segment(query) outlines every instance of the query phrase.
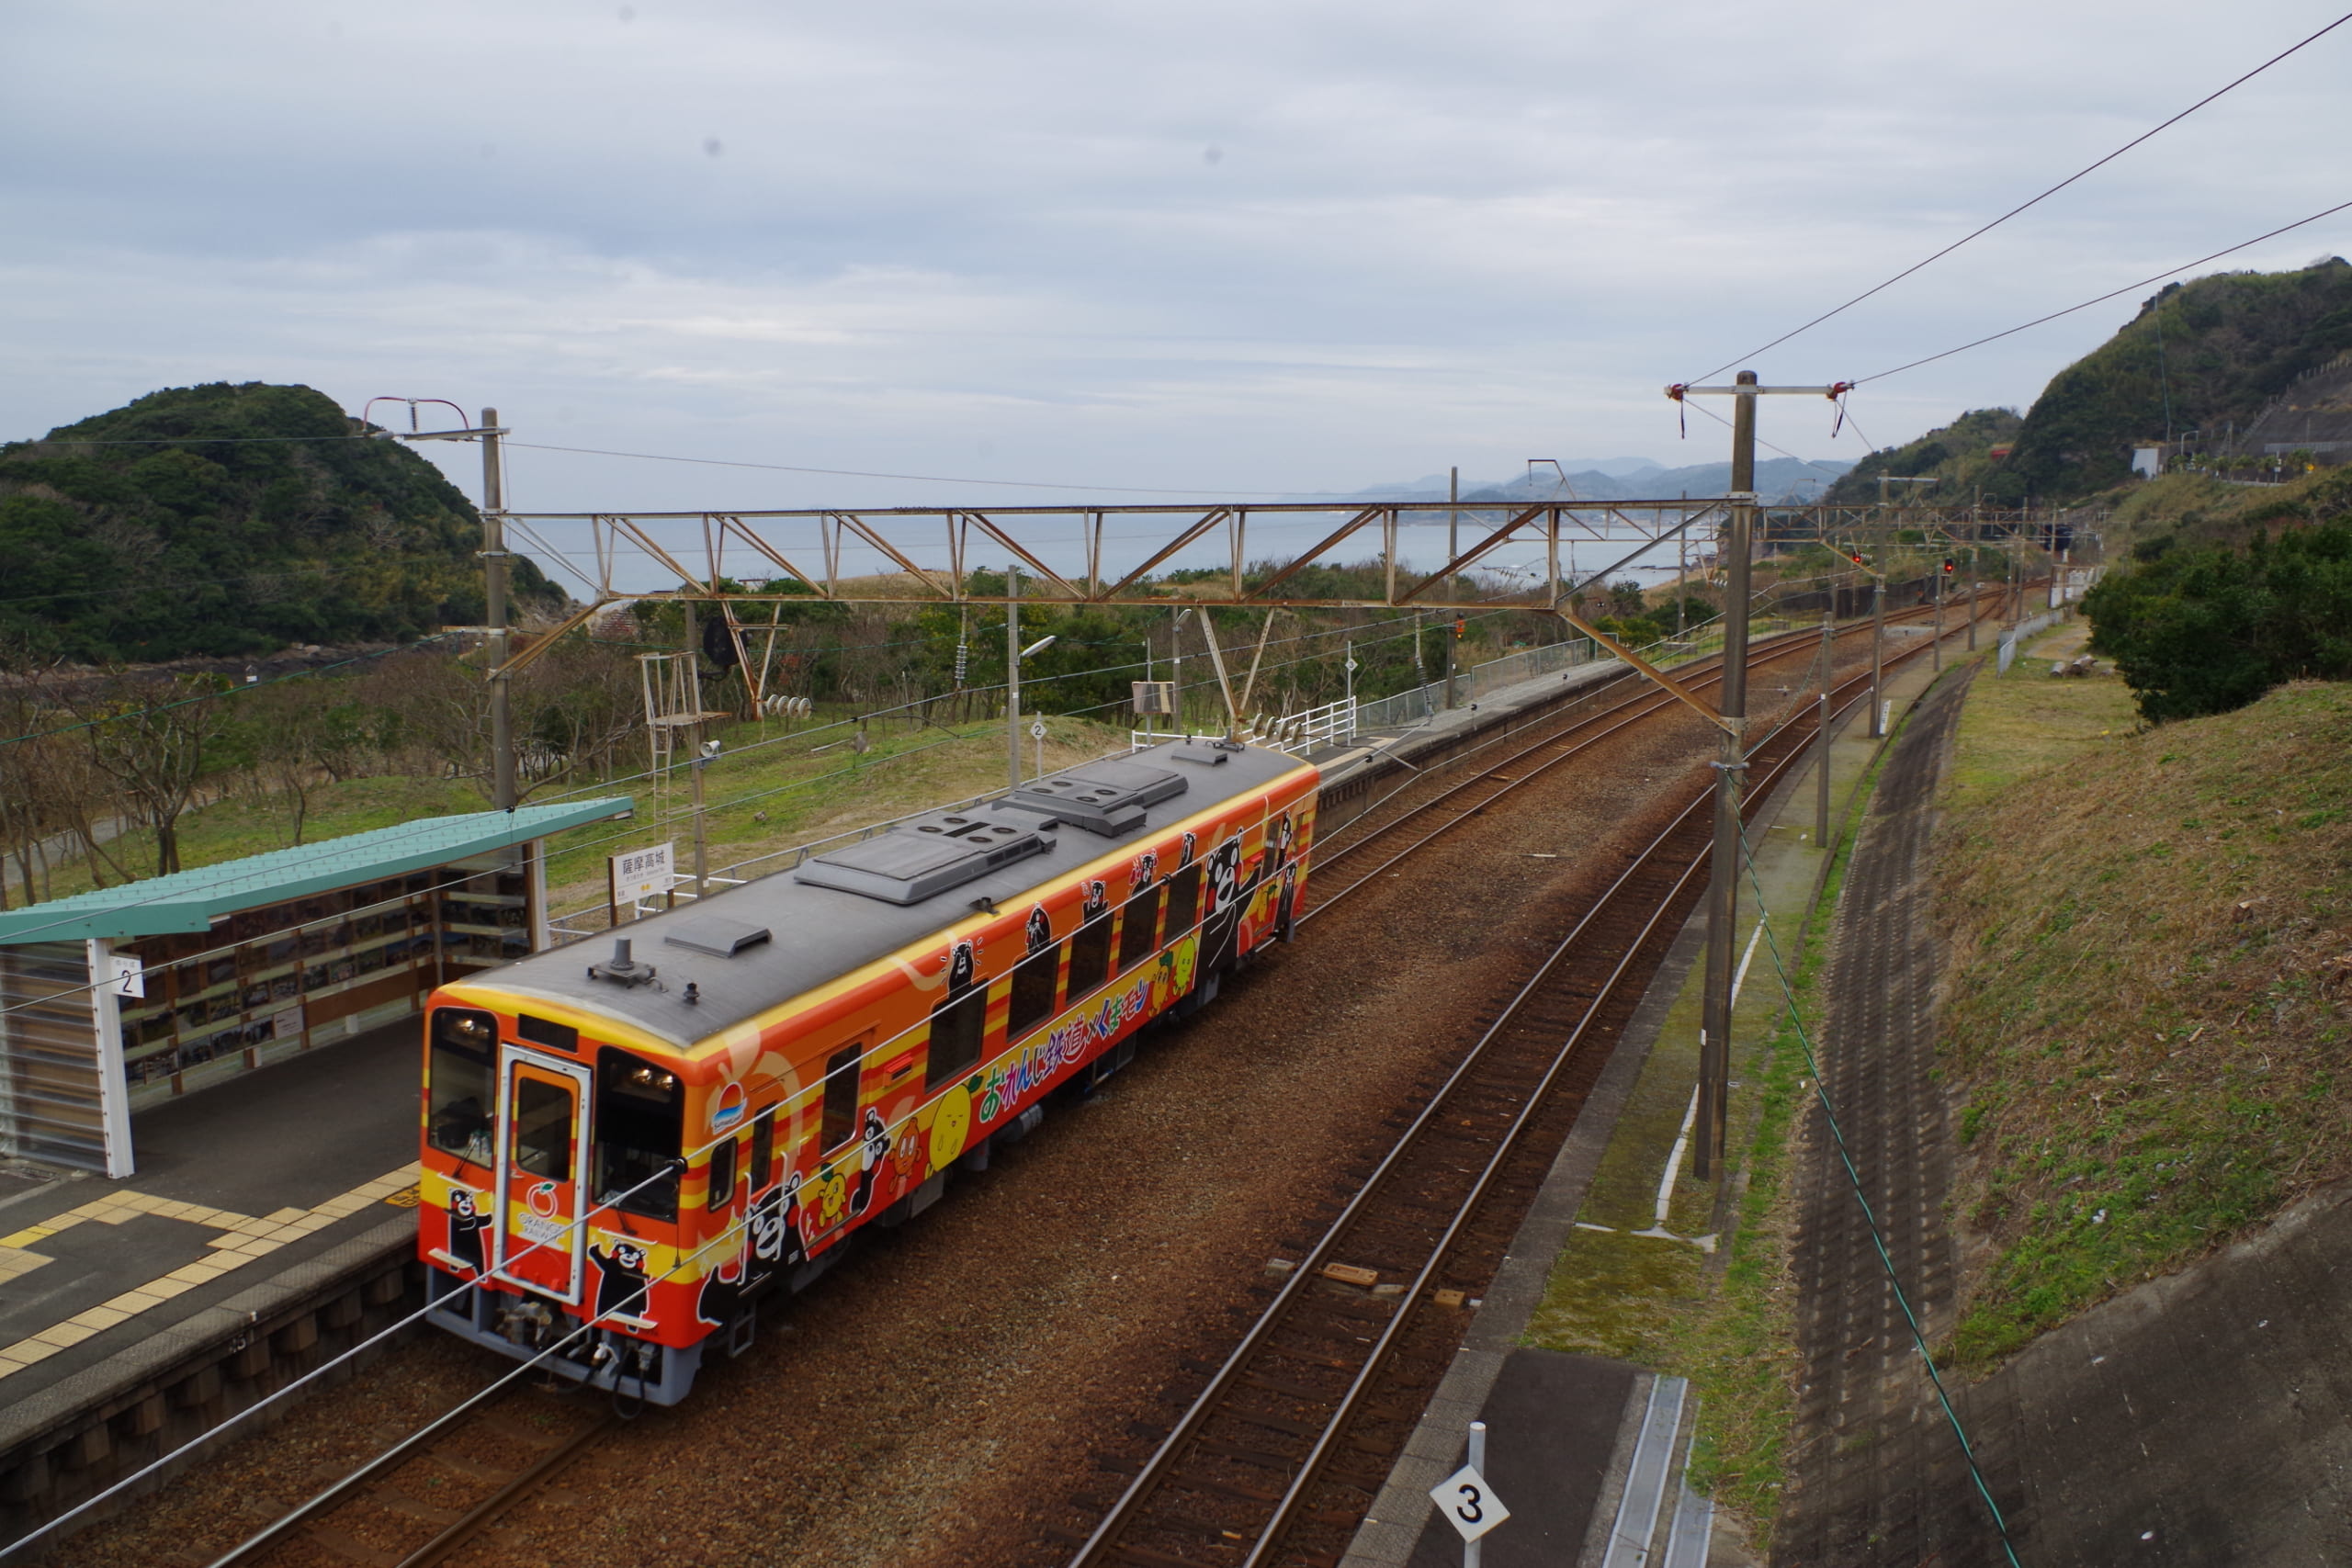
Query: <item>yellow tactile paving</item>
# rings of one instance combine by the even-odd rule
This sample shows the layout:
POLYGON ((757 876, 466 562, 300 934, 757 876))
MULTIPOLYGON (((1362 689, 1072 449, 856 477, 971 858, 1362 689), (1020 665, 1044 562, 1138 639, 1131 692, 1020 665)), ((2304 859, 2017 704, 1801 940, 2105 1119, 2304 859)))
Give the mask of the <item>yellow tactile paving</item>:
POLYGON ((308 1210, 284 1208, 260 1217, 128 1190, 118 1190, 0 1238, 0 1282, 29 1271, 53 1260, 29 1247, 85 1220, 118 1225, 142 1214, 175 1219, 220 1232, 208 1242, 209 1255, 0 1349, 0 1380, 262 1257, 414 1186, 420 1168, 413 1163, 308 1210))

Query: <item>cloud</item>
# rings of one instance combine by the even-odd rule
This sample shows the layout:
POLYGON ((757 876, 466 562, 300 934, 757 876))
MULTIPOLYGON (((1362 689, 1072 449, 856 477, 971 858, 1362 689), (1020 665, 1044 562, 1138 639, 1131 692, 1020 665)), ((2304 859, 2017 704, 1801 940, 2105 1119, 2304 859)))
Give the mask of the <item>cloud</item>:
MULTIPOLYGON (((1386 0, 1114 8, 1049 0, 849 7, 560 0, 367 10, 258 0, 230 9, 95 0, 13 17, 0 175, 0 348, 21 371, 0 387, 0 434, 28 434, 169 383, 256 377, 316 384, 352 407, 380 391, 489 403, 548 443, 858 468, 1275 491, 1348 488, 1460 463, 1479 478, 1516 473, 1531 453, 1610 450, 1694 462, 1721 449, 1712 425, 1681 441, 1658 386, 1707 369, 1895 270, 2179 107, 2316 24, 2294 6, 2256 4, 2195 47, 2143 6, 1990 5, 1944 13, 1829 4, 1446 7, 1386 0)), ((2352 40, 2329 39, 1996 235, 1760 362, 1767 378, 1810 382, 1874 371, 2085 297, 2325 205, 2352 107, 2336 89, 2352 40)), ((847 504, 945 500, 942 489, 517 454, 518 499, 547 507, 847 504)), ((2125 300, 1859 396, 1854 414, 1883 444, 1982 403, 2018 403, 2131 313, 2125 300)), ((1822 411, 1773 409, 1766 435, 1805 455, 1860 454, 1822 411)), ((2290 266, 2352 240, 2345 225, 2298 233, 2245 265, 2290 266)))

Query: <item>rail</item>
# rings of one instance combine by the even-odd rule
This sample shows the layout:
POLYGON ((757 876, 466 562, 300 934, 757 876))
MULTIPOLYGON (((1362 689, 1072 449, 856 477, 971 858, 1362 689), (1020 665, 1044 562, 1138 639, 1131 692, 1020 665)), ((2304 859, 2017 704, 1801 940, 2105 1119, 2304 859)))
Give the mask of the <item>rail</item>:
MULTIPOLYGON (((1116 1561, 1264 1568, 1283 1542, 1394 1349, 1530 1126, 1606 1008, 1618 1004, 1641 954, 1668 940, 1707 866, 1710 791, 1698 791, 1555 946, 1434 1093, 1318 1240, 1290 1270, 1275 1296, 1070 1559, 1072 1568, 1116 1561), (1374 1297, 1342 1304, 1310 1285, 1364 1277, 1405 1281, 1384 1314, 1374 1297), (1589 940, 1604 920, 1631 927, 1630 938, 1589 940)), ((1750 755, 1767 764, 1747 795, 1752 812, 1804 754, 1814 707, 1804 703, 1770 730, 1750 755)), ((1870 698, 1867 671, 1836 685, 1840 717, 1870 698)), ((1895 664, 1927 650, 1925 642, 1889 660, 1895 664)))

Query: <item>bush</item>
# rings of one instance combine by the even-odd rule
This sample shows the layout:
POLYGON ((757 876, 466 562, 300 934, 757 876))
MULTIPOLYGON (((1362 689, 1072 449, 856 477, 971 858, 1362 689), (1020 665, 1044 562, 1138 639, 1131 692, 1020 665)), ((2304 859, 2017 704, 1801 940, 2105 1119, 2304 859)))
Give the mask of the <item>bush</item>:
POLYGON ((2277 685, 2296 678, 2343 679, 2352 674, 2352 525, 2337 523, 2287 533, 2275 542, 2257 534, 2241 549, 2226 546, 2170 549, 2145 560, 2138 571, 2108 578, 2087 594, 2084 606, 2094 626, 2093 649, 2110 656, 2135 694, 2142 716, 2153 723, 2225 711, 2249 704, 2277 685))

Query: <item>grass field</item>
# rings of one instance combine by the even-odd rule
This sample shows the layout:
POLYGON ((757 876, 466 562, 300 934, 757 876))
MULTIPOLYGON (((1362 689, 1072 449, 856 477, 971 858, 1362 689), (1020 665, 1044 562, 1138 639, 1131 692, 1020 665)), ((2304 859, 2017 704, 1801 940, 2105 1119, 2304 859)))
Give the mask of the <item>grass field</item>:
POLYGON ((1950 1348, 1959 1364, 1980 1371, 2086 1307, 2261 1223, 2312 1185, 2352 1170, 2352 1087, 2342 1068, 2352 954, 2352 686, 2291 685, 2239 712, 2143 730, 2130 728, 2120 682, 2050 680, 2045 660, 2035 675, 1979 682, 1960 731, 1937 903, 1949 953, 1941 1055, 1957 1100, 1962 1157, 1952 1199, 1965 1260, 1962 1316, 1950 1348))
MULTIPOLYGON (((795 735, 775 725, 764 738, 752 726, 735 726, 729 746, 706 774, 707 826, 712 871, 835 832, 1002 787, 1009 773, 1002 723, 985 721, 954 728, 875 727, 863 755, 847 744, 851 733, 838 726, 795 735)), ((634 820, 592 824, 554 837, 549 842, 549 904, 559 913, 605 905, 605 856, 628 849, 675 839, 679 867, 688 866, 691 827, 689 783, 683 767, 663 784, 639 777, 538 793, 526 803, 614 794, 635 801, 634 820)), ((490 808, 482 794, 465 782, 387 775, 321 784, 311 792, 302 836, 305 844, 421 819, 490 808)), ((185 814, 179 824, 183 864, 194 868, 291 846, 293 815, 284 797, 240 793, 185 814)), ((1057 715, 1046 718, 1046 767, 1059 768, 1126 747, 1126 730, 1057 715)), ((107 848, 136 877, 153 874, 153 836, 137 830, 107 848)), ((93 886, 92 866, 75 861, 54 868, 51 896, 61 897, 93 886)), ((1023 767, 1034 774, 1039 752, 1023 726, 1023 767)))

